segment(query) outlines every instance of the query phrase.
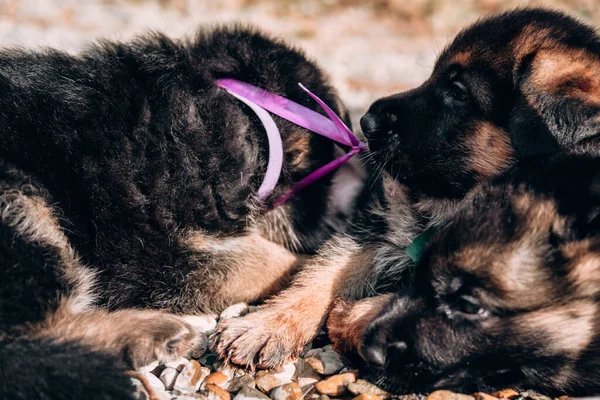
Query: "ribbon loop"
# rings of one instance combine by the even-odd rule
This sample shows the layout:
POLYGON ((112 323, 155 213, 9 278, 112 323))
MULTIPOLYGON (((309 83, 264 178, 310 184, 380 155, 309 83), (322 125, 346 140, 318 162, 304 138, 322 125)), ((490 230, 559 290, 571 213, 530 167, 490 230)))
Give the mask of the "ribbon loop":
POLYGON ((264 202, 275 188, 281 172, 283 160, 283 151, 280 133, 275 123, 266 110, 306 129, 352 148, 348 153, 332 161, 313 172, 292 186, 289 191, 274 201, 275 206, 285 203, 298 191, 329 174, 350 160, 354 155, 367 149, 366 144, 360 141, 335 113, 332 109, 299 82, 299 86, 313 98, 325 112, 330 119, 310 109, 283 97, 238 80, 226 78, 216 80, 216 84, 249 106, 257 115, 265 128, 269 142, 269 160, 264 179, 257 193, 257 199, 264 202))

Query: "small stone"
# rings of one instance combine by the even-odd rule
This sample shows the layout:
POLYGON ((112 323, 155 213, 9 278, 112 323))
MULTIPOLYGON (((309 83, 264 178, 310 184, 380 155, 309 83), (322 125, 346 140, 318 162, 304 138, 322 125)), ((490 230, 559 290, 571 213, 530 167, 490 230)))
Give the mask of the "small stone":
POLYGON ((330 400, 329 396, 325 395, 319 395, 317 400, 330 400))
POLYGON ((532 391, 526 391, 519 394, 526 400, 553 400, 549 397, 532 391))
POLYGON ((212 373, 206 377, 203 383, 206 385, 211 384, 224 388, 226 385, 229 379, 229 377, 223 373, 218 371, 213 373, 212 373))
POLYGON ((498 398, 489 394, 481 392, 478 392, 473 395, 474 396, 476 400, 498 400, 498 398))
POLYGON ((165 367, 169 368, 173 368, 180 372, 190 361, 183 357, 178 358, 178 359, 165 363, 165 367))
POLYGON ((175 400, 207 400, 207 399, 206 395, 199 393, 191 393, 187 394, 177 395, 178 396, 172 398, 175 400))
POLYGON ((248 372, 242 368, 239 368, 233 367, 229 365, 219 365, 217 369, 215 370, 219 371, 224 374, 229 378, 227 379, 231 379, 248 374, 248 372))
POLYGON ((191 360, 183 369, 178 376, 172 388, 183 393, 192 393, 196 392, 199 388, 203 380, 206 376, 199 363, 195 360, 191 360))
POLYGON ((267 371, 262 371, 256 374, 256 386, 261 390, 266 393, 270 392, 274 388, 291 382, 296 372, 296 366, 292 363, 288 363, 282 367, 279 371, 275 372, 267 371))
MULTIPOLYGON (((347 388, 351 393, 356 395, 367 394, 373 394, 384 399, 390 398, 390 394, 377 386, 363 379, 358 379, 357 381, 352 383, 348 384, 347 388)), ((486 398, 481 400, 487 400, 486 398)), ((368 400, 367 398, 363 400, 368 400)))
POLYGON ((298 359, 294 366, 296 366, 297 382, 301 389, 304 391, 322 379, 304 359, 298 359))
POLYGON ((141 373, 146 379, 151 387, 158 390, 162 391, 166 390, 164 385, 158 377, 149 372, 141 372, 141 373))
POLYGON ((240 317, 248 313, 249 309, 248 304, 246 303, 237 303, 226 308, 220 315, 220 320, 224 320, 229 318, 240 317))
POLYGON ((243 387, 236 395, 233 400, 270 400, 268 396, 258 390, 254 388, 248 387, 243 387))
POLYGON ((473 396, 462 394, 456 393, 446 390, 440 390, 430 393, 426 400, 474 400, 473 396))
POLYGON ((256 387, 256 383, 254 379, 251 375, 245 375, 236 377, 229 381, 226 388, 230 392, 235 393, 239 391, 244 387, 249 387, 254 388, 256 387))
POLYGON ((190 325, 198 331, 206 334, 215 331, 217 324, 216 318, 211 315, 207 314, 201 315, 191 315, 183 317, 184 321, 190 325))
POLYGON ((299 385, 294 382, 282 385, 273 389, 270 395, 272 400, 299 400, 302 396, 302 391, 299 385))
POLYGON ((260 307, 258 306, 249 306, 248 309, 248 313, 251 313, 256 312, 260 310, 260 307))
POLYGON ((323 381, 319 382, 314 385, 315 388, 319 393, 331 396, 339 396, 346 393, 348 384, 356 381, 356 374, 351 372, 352 373, 348 373, 337 375, 332 376, 323 381))
POLYGON ((354 400, 382 400, 382 398, 372 393, 362 393, 352 399, 354 400))
POLYGON ((159 361, 158 360, 146 365, 139 368, 138 369, 139 372, 151 372, 155 370, 159 365, 159 361))
POLYGON ((206 385, 204 390, 206 391, 208 400, 231 400, 231 396, 229 392, 226 390, 214 384, 208 384, 206 385))
POLYGON ((317 373, 324 375, 331 375, 336 373, 344 367, 344 363, 338 353, 328 347, 320 349, 315 349, 308 351, 305 360, 317 373))
POLYGON ((507 399, 514 396, 517 396, 519 393, 513 389, 509 388, 505 389, 503 389, 499 391, 492 394, 493 396, 504 399, 507 399))
POLYGON ((164 387, 167 391, 172 389, 177 377, 179 374, 178 370, 174 368, 168 367, 161 372, 159 379, 163 383, 164 387))

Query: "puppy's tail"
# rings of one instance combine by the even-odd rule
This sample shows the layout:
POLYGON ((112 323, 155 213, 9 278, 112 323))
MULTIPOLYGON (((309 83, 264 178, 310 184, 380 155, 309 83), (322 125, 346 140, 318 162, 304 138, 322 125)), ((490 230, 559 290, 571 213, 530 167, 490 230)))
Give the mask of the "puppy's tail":
POLYGON ((36 339, 16 338, 16 339, 0 339, 0 399, 15 400, 75 400, 86 399, 109 400, 132 399, 133 388, 128 377, 124 375, 124 370, 120 369, 112 357, 76 343, 58 343, 48 339, 36 339))

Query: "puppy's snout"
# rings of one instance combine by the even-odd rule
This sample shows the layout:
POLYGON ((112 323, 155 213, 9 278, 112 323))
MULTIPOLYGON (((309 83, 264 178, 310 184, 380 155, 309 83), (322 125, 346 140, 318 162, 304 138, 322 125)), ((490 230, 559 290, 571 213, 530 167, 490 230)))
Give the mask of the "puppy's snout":
POLYGON ((365 135, 369 135, 374 133, 381 129, 381 120, 379 116, 374 113, 367 113, 361 118, 360 123, 362 131, 365 135))

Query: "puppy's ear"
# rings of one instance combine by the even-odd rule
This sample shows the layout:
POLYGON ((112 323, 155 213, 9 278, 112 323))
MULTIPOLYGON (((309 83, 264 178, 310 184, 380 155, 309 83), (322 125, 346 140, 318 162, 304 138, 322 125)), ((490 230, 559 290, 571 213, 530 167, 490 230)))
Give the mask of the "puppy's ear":
POLYGON ((518 96, 510 121, 511 141, 518 155, 522 157, 543 154, 549 154, 570 149, 600 133, 600 58, 581 49, 554 48, 539 50, 524 57, 515 69, 514 76, 515 85, 518 91, 518 96))

